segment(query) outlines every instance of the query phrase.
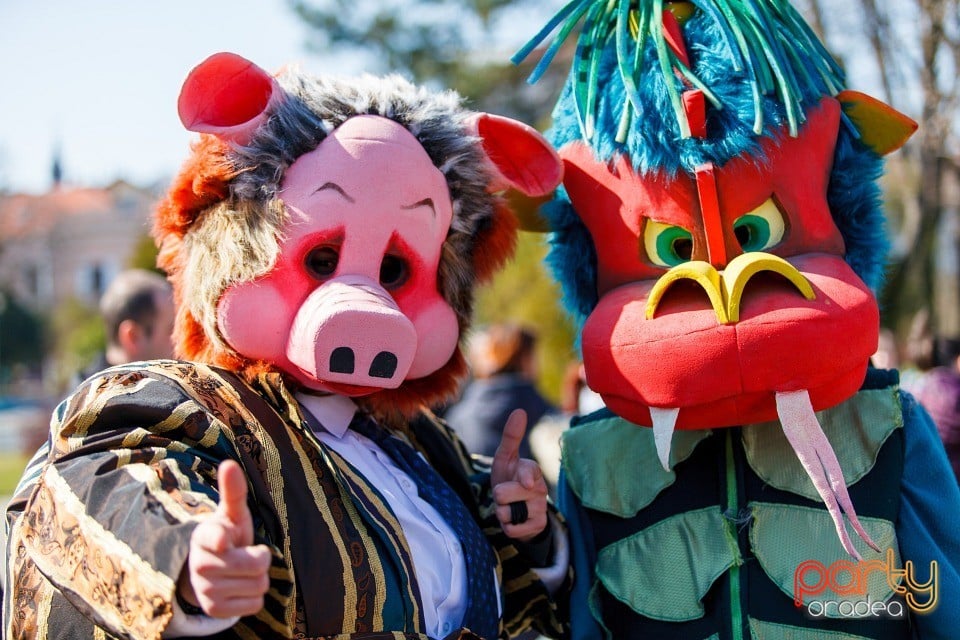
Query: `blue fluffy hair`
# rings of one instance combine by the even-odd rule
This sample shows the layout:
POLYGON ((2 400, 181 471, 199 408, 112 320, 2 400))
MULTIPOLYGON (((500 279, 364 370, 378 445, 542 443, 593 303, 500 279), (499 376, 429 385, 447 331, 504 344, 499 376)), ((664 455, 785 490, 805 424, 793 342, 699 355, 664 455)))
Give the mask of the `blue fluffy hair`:
MULTIPOLYGON (((668 175, 693 172, 696 166, 709 161, 720 167, 737 156, 751 156, 762 162, 760 142, 763 137, 772 137, 788 125, 785 108, 775 95, 761 97, 763 130, 759 137, 753 131, 756 116, 749 77, 733 68, 733 55, 716 20, 701 10, 684 25, 684 37, 691 59, 691 69, 716 97, 722 108, 708 108, 707 139, 683 138, 663 76, 659 71, 652 42, 647 44, 643 75, 637 84, 637 108, 623 142, 617 142, 618 127, 626 104, 626 89, 617 68, 615 44, 611 38, 604 47, 597 76, 605 80, 597 83, 598 97, 593 139, 585 140, 575 98, 575 69, 571 73, 553 113, 553 126, 546 135, 558 149, 577 140, 588 144, 599 161, 609 161, 621 153, 630 159, 635 170, 642 175, 658 172, 668 175)), ((852 124, 844 120, 839 132, 827 197, 834 220, 846 243, 846 262, 875 293, 882 283, 888 243, 878 181, 882 171, 882 157, 860 142, 852 124)), ((565 191, 561 188, 554 199, 541 210, 550 222, 548 265, 562 287, 564 304, 580 327, 597 304, 596 277, 597 250, 587 229, 576 214, 565 191)), ((806 110, 833 92, 813 74, 803 73, 808 81, 802 85, 801 103, 806 110)), ((809 64, 803 49, 794 52, 794 66, 809 64)))

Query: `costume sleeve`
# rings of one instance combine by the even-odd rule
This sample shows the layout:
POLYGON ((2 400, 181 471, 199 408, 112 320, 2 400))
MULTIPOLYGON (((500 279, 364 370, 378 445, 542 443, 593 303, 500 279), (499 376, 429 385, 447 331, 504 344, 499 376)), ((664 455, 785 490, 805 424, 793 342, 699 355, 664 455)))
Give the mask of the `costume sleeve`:
POLYGON ((931 567, 936 562, 939 580, 934 593, 917 595, 917 601, 921 606, 930 602, 929 598, 937 597, 937 605, 928 613, 916 613, 914 620, 919 638, 924 640, 955 638, 960 625, 960 520, 960 491, 934 424, 923 408, 908 394, 902 393, 905 439, 905 457, 900 514, 897 533, 904 561, 913 561, 915 581, 924 582, 929 580, 931 567))
MULTIPOLYGON (((226 426, 172 380, 140 366, 115 368, 87 382, 57 408, 53 421, 52 451, 20 516, 14 520, 9 549, 17 555, 11 574, 16 579, 38 571, 50 600, 50 611, 36 614, 36 620, 52 629, 72 623, 58 615, 81 616, 117 637, 158 638, 170 622, 177 578, 187 557, 190 535, 201 517, 216 508, 216 472, 218 463, 233 451, 226 426), (56 605, 64 597, 72 607, 56 605)), ((29 589, 13 594, 13 607, 29 606, 29 589)))
POLYGON ((592 531, 585 517, 582 507, 575 497, 566 481, 564 471, 560 469, 557 491, 559 508, 566 520, 568 526, 572 569, 576 577, 570 597, 570 625, 571 631, 570 640, 600 640, 604 635, 597 621, 592 616, 589 603, 594 580, 595 554, 592 531))

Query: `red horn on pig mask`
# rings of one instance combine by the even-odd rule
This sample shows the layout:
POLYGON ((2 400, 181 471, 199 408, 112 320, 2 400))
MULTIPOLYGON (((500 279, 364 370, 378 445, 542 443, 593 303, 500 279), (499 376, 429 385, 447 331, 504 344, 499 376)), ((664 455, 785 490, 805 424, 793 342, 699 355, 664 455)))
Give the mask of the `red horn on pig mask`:
MULTIPOLYGON (((336 123, 314 149, 297 157, 285 170, 276 196, 282 199, 284 218, 276 233, 278 251, 268 270, 256 277, 227 283, 215 306, 216 330, 229 349, 207 360, 236 368, 237 357, 252 369, 279 370, 302 387, 361 398, 364 404, 408 413, 453 393, 465 369, 458 345, 468 321, 460 297, 472 298, 472 286, 485 279, 512 254, 517 223, 499 192, 511 188, 533 197, 549 194, 562 177, 560 159, 537 131, 504 117, 456 111, 457 132, 477 158, 473 168, 482 190, 459 191, 455 205, 443 158, 435 161, 409 129, 391 118, 362 111, 336 123), (452 235, 465 236, 460 212, 467 197, 486 200, 484 220, 471 220, 469 256, 460 248, 447 246, 452 235), (454 278, 443 276, 450 260, 463 260, 470 273, 454 278)), ((187 126, 235 144, 246 144, 282 95, 277 82, 253 65, 229 54, 217 54, 192 72, 181 95, 180 110, 187 126)), ((194 355, 214 355, 209 349, 197 349, 194 355)))

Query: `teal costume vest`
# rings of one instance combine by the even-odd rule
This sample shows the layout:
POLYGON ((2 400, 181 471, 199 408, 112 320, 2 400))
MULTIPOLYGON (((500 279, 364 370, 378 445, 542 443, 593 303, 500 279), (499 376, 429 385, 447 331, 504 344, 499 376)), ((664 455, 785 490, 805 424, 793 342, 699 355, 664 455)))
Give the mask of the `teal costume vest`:
POLYGON ((903 466, 903 421, 895 373, 871 370, 862 390, 847 402, 817 415, 836 453, 860 520, 882 551, 878 554, 857 539, 857 547, 869 565, 859 564, 843 550, 829 515, 776 422, 710 431, 675 431, 669 472, 659 465, 651 429, 638 427, 604 410, 579 419, 563 437, 563 473, 577 512, 567 514, 583 523, 587 548, 581 550, 593 575, 576 578, 591 580, 588 606, 592 618, 615 640, 695 639, 838 640, 909 638, 909 610, 888 579, 885 567, 902 568, 895 531, 903 466))

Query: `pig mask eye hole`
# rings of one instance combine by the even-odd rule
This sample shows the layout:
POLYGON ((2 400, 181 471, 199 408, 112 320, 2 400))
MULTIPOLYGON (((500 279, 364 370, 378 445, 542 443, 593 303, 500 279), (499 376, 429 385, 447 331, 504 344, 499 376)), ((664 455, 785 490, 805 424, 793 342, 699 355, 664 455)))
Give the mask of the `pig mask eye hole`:
POLYGON ((327 279, 335 274, 339 261, 339 252, 337 248, 330 246, 319 246, 311 250, 307 255, 305 259, 305 266, 307 271, 314 277, 320 279, 327 279))
POLYGON ((379 277, 380 283, 385 289, 389 290, 398 288, 404 284, 409 278, 409 267, 407 261, 400 257, 392 254, 388 254, 384 256, 381 264, 379 277))

